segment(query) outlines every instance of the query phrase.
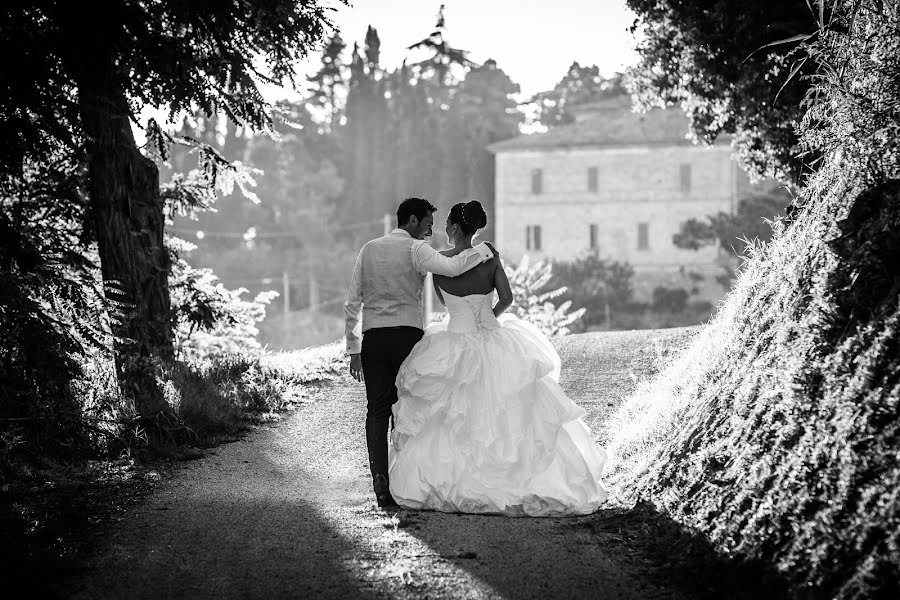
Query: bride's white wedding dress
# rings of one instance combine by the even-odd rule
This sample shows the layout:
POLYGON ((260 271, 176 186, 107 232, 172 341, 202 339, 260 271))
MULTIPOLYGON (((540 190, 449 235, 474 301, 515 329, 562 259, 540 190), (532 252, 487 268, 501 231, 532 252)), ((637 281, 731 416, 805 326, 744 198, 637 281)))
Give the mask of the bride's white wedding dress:
POLYGON ((557 516, 592 513, 603 503, 607 495, 599 480, 607 455, 593 440, 582 418, 585 413, 559 388, 560 358, 550 342, 536 327, 510 314, 495 318, 492 309, 493 293, 457 297, 442 291, 450 317, 448 322, 432 324, 401 366, 397 379, 399 401, 393 406, 394 424, 390 454, 390 491, 401 506, 450 512, 505 514, 515 516, 557 516))

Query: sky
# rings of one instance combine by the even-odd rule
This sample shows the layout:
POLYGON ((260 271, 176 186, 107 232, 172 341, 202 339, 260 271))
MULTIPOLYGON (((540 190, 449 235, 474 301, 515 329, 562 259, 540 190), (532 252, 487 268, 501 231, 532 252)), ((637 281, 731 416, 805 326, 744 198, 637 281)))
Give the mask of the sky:
MULTIPOLYGON (((491 57, 521 87, 523 96, 550 89, 561 79, 572 61, 598 66, 602 75, 609 76, 636 62, 633 37, 627 30, 635 19, 622 0, 445 0, 445 38, 452 46, 470 51, 469 58, 480 63, 491 57)), ((441 2, 436 0, 352 0, 349 7, 330 0, 330 5, 336 8, 331 17, 350 49, 354 41, 362 43, 368 24, 377 28, 381 40, 382 65, 389 69, 399 66, 406 54, 405 48, 423 38, 433 29, 441 2)), ((316 72, 319 54, 314 54, 303 72, 316 72)), ((266 95, 273 98, 290 96, 290 92, 271 89, 266 95)))

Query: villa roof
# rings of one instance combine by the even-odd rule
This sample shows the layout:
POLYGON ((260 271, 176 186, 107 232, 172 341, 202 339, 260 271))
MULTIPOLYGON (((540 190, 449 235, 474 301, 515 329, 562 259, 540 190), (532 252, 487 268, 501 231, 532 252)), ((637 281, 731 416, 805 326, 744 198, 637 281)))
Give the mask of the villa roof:
POLYGON ((689 129, 689 120, 681 108, 655 109, 645 113, 632 112, 629 95, 579 107, 576 116, 577 122, 551 128, 545 132, 519 136, 489 145, 488 150, 495 153, 531 149, 590 146, 669 145, 692 145, 691 140, 687 137, 689 129))

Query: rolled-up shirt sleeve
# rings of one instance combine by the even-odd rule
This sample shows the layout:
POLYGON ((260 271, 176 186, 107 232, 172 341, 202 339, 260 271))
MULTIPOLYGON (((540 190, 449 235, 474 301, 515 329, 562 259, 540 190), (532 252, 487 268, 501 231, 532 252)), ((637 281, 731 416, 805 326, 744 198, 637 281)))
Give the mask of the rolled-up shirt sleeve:
POLYGON ((344 304, 345 322, 346 354, 356 354, 361 352, 362 325, 360 314, 362 307, 361 267, 362 259, 362 250, 357 257, 351 278, 347 299, 344 304))
POLYGON ((494 254, 485 243, 481 243, 452 257, 448 257, 441 254, 424 241, 415 241, 412 247, 412 255, 415 268, 423 275, 429 272, 448 277, 455 277, 492 258, 494 254))

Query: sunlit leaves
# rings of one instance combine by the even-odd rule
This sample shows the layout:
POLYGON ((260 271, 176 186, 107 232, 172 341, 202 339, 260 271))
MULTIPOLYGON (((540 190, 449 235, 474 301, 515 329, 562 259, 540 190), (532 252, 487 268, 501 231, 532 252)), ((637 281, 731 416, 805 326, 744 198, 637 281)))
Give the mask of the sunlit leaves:
POLYGON ((542 291, 551 282, 553 265, 548 261, 540 261, 532 264, 529 258, 526 254, 518 266, 504 265, 513 295, 513 303, 509 310, 537 327, 548 336, 563 336, 570 333, 568 326, 583 316, 585 312, 584 307, 570 312, 572 301, 566 301, 557 306, 552 300, 556 299, 566 292, 566 288, 562 287, 546 291, 542 291))
POLYGON ((806 41, 817 22, 805 0, 793 0, 775 3, 764 0, 753 0, 737 4, 725 1, 685 0, 628 0, 628 6, 639 15, 633 30, 638 34, 640 63, 629 75, 638 103, 646 107, 681 103, 691 119, 694 133, 698 139, 710 143, 723 134, 732 134, 741 166, 753 175, 773 177, 785 182, 797 183, 816 156, 798 158, 799 148, 795 130, 802 115, 800 104, 810 84, 808 78, 814 71, 813 65, 797 55, 798 45, 806 41))

